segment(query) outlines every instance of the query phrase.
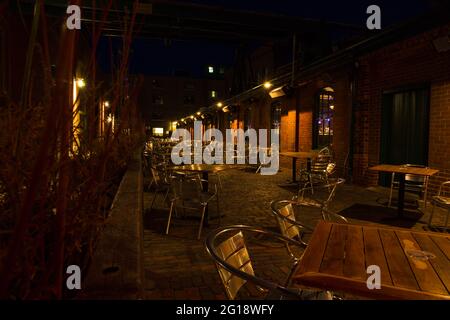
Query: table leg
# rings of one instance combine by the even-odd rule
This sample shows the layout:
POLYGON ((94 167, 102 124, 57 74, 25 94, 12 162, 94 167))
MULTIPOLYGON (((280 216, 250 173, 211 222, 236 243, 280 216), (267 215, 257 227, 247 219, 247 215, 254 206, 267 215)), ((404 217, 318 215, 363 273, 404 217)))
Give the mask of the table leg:
POLYGON ((294 182, 295 184, 296 180, 296 160, 298 159, 294 158, 293 157, 292 164, 292 182, 294 182))
POLYGON ((307 158, 307 171, 310 172, 311 170, 311 165, 312 161, 311 158, 307 158))
POLYGON ((398 217, 401 218, 403 217, 404 206, 405 186, 405 174, 403 174, 399 173, 399 181, 398 200, 398 217))

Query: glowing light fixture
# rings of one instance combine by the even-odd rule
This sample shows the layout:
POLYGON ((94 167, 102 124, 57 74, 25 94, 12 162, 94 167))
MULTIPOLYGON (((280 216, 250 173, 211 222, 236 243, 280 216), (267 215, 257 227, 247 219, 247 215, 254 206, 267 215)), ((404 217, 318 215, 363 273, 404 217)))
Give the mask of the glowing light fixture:
POLYGON ((84 88, 86 85, 85 80, 81 78, 78 78, 76 81, 78 88, 84 88))
POLYGON ((195 113, 199 116, 201 115, 201 112, 199 112, 195 113))
POLYGON ((330 105, 330 109, 333 110, 334 110, 334 105, 330 105))
POLYGON ((223 103, 219 102, 217 103, 217 107, 221 108, 223 105, 223 103))
POLYGON ((263 84, 264 88, 269 89, 273 86, 272 85, 270 82, 266 82, 263 84))
POLYGON ((105 107, 109 107, 109 102, 107 101, 105 101, 104 104, 105 107))

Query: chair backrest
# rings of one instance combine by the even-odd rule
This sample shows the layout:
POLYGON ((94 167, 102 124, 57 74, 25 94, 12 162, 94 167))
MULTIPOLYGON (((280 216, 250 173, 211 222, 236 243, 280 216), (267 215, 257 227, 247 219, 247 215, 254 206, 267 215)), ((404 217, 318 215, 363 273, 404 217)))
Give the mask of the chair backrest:
MULTIPOLYGON (((239 232, 227 239, 217 246, 216 251, 222 259, 233 267, 253 276, 255 275, 249 254, 245 244, 243 233, 240 230, 239 232)), ((216 263, 216 266, 227 295, 229 299, 233 300, 236 296, 240 289, 247 281, 235 275, 223 268, 220 264, 216 263)))
MULTIPOLYGON (((425 177, 423 176, 416 175, 410 174, 406 174, 405 177, 405 182, 409 183, 422 184, 425 182, 425 177)), ((409 164, 405 164, 404 167, 424 168, 427 168, 427 166, 423 165, 409 164)))
POLYGON ((185 200, 191 202, 200 202, 201 194, 201 181, 198 175, 175 175, 171 177, 170 185, 170 189, 172 197, 175 198, 185 200))
POLYGON ((329 160, 324 158, 319 157, 317 160, 312 162, 311 167, 311 173, 318 174, 322 174, 326 173, 327 168, 329 163, 329 160))
POLYGON ((151 175, 155 184, 159 187, 169 184, 168 175, 167 177, 168 174, 166 170, 164 165, 160 165, 156 166, 151 166, 150 169, 151 175))
POLYGON ((320 185, 313 188, 307 186, 308 184, 305 185, 305 187, 300 189, 298 193, 298 200, 301 202, 304 198, 306 192, 311 190, 311 194, 309 196, 322 203, 322 207, 326 209, 333 200, 336 194, 337 188, 341 185, 345 183, 345 179, 341 178, 330 178, 327 184, 320 185), (313 189, 315 193, 312 193, 313 189))
POLYGON ((301 234, 300 228, 296 225, 289 221, 296 221, 294 207, 293 209, 292 203, 282 203, 282 206, 273 209, 277 211, 276 218, 281 234, 286 237, 292 239, 296 238, 300 238, 301 234))

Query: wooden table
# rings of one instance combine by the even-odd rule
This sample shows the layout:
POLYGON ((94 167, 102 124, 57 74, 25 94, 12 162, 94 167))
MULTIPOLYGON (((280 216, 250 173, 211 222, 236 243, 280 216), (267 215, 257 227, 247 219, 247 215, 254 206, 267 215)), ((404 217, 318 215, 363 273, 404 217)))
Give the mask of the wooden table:
POLYGON ((217 164, 192 164, 188 165, 170 166, 170 170, 193 172, 197 172, 202 174, 202 179, 204 180, 202 183, 202 191, 207 192, 209 191, 209 186, 208 182, 210 173, 217 173, 224 170, 231 169, 235 168, 235 165, 217 164))
POLYGON ((441 233, 425 232, 399 228, 379 227, 334 223, 321 221, 314 230, 308 245, 293 277, 293 284, 335 291, 339 291, 369 298, 382 299, 450 299, 450 235, 441 233), (381 289, 368 289, 366 281, 370 275, 365 272, 370 265, 380 266, 381 284, 381 289), (435 256, 426 260, 422 260, 413 256, 411 250, 422 250, 435 256))
POLYGON ((410 167, 402 165, 379 164, 368 169, 374 171, 383 172, 394 173, 399 175, 398 204, 397 207, 398 217, 401 218, 403 217, 404 207, 405 183, 405 175, 410 174, 429 177, 439 172, 439 170, 427 168, 410 167))
POLYGON ((307 152, 280 152, 279 154, 280 156, 284 156, 292 158, 292 182, 296 182, 296 160, 299 159, 307 159, 307 167, 309 171, 311 164, 311 160, 317 157, 319 152, 315 151, 309 151, 307 152))

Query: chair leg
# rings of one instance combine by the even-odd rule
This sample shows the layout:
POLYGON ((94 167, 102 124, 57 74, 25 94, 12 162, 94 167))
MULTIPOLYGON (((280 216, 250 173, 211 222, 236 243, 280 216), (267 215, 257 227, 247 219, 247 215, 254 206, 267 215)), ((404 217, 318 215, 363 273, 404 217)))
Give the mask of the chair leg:
POLYGON ((169 213, 168 220, 166 228, 166 235, 168 235, 170 226, 171 218, 173 210, 174 205, 174 201, 172 201, 170 207, 169 213))
POLYGON ((394 175, 393 173, 391 180, 390 192, 388 204, 388 207, 391 207, 393 192, 393 185, 394 179, 394 175))
POLYGON ((151 212, 155 201, 158 194, 158 190, 155 190, 155 193, 153 197, 150 209, 151 212))
POLYGON ((431 227, 432 218, 434 214, 435 206, 434 202, 432 205, 432 210, 430 214, 429 223, 428 221, 428 226, 431 227))
POLYGON ((147 187, 147 190, 150 191, 154 181, 152 180, 154 180, 153 177, 147 187))
POLYGON ((313 183, 313 179, 311 173, 309 176, 309 179, 311 187, 311 194, 314 194, 313 183))
POLYGON ((169 187, 165 193, 163 200, 164 204, 165 203, 169 193, 169 187))
POLYGON ((219 197, 217 193, 216 197, 217 205, 217 210, 219 223, 219 227, 221 224, 221 217, 220 208, 219 197))
POLYGON ((202 210, 202 212, 200 224, 199 228, 198 233, 197 239, 199 240, 200 238, 203 225, 205 213, 206 211, 206 205, 203 205, 202 210))

